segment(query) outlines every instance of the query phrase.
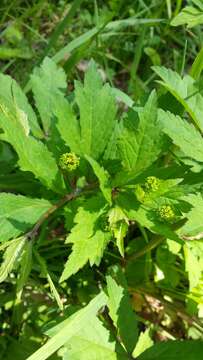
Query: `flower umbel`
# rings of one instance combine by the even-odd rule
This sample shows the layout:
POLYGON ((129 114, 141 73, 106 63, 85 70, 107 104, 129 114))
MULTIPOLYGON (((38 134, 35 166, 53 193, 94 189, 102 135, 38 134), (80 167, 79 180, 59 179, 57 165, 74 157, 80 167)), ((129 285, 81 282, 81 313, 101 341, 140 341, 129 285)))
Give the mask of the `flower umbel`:
POLYGON ((59 161, 59 165, 63 170, 70 171, 70 172, 75 170, 79 165, 80 161, 80 159, 76 154, 72 152, 68 152, 61 155, 59 161))
POLYGON ((164 220, 170 221, 174 219, 175 215, 175 214, 171 206, 169 205, 164 205, 159 209, 159 213, 160 217, 164 220))
POLYGON ((160 184, 160 180, 154 176, 149 176, 149 178, 148 176, 144 185, 145 189, 148 191, 157 191, 159 188, 160 184))

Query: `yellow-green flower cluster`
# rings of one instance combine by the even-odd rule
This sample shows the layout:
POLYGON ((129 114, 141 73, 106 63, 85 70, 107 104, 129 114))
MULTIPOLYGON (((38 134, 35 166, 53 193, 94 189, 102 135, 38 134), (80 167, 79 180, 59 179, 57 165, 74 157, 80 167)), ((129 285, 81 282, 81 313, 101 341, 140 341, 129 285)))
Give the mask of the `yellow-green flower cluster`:
POLYGON ((160 186, 160 180, 154 176, 150 176, 148 177, 147 177, 146 181, 144 185, 144 186, 146 190, 147 191, 151 191, 153 192, 158 190, 160 186))
POLYGON ((61 155, 59 161, 59 165, 63 170, 70 171, 70 172, 75 170, 79 165, 80 161, 80 159, 76 154, 72 152, 68 152, 61 155))
POLYGON ((164 205, 159 209, 159 213, 160 217, 164 220, 170 221, 174 219, 175 218, 175 214, 171 206, 169 205, 164 205))

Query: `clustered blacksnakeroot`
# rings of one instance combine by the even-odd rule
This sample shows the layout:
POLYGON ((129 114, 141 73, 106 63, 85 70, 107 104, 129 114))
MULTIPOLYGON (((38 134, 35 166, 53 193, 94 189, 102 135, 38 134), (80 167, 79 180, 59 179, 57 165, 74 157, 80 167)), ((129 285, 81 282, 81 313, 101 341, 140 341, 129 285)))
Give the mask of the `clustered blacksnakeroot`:
POLYGON ((154 176, 149 176, 148 178, 147 176, 146 182, 144 184, 144 190, 149 192, 151 191, 153 192, 158 190, 160 186, 160 180, 154 176))
POLYGON ((71 172, 75 170, 79 166, 80 162, 80 158, 73 152, 68 152, 61 155, 59 161, 59 165, 62 170, 65 170, 71 172))
POLYGON ((174 220, 175 216, 174 210, 172 209, 171 205, 164 205, 160 207, 159 211, 159 215, 161 219, 168 221, 174 220))

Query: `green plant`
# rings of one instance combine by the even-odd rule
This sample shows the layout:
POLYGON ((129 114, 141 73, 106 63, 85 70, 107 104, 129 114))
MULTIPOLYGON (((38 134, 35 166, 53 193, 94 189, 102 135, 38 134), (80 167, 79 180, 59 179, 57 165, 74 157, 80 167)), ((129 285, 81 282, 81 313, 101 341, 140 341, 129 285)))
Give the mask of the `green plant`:
POLYGON ((103 84, 95 63, 91 61, 82 83, 77 80, 74 85, 74 94, 66 94, 66 74, 51 60, 46 57, 41 66, 32 73, 30 80, 33 97, 30 103, 16 82, 8 76, 1 74, 0 97, 0 113, 2 168, 7 170, 0 176, 4 192, 0 193, 0 233, 2 257, 0 272, 0 300, 3 306, 2 319, 4 335, 0 343, 2 357, 9 360, 15 356, 15 360, 74 359, 152 359, 193 359, 200 357, 203 349, 202 339, 203 329, 201 320, 202 302, 202 246, 203 228, 201 215, 203 211, 202 184, 203 149, 202 130, 202 95, 196 91, 198 84, 188 74, 182 79, 177 73, 162 67, 154 68, 167 92, 161 91, 161 97, 153 90, 144 104, 123 110, 123 106, 116 100, 115 91, 107 83, 103 84), (159 333, 160 329, 164 329, 166 339, 175 340, 153 346, 154 334, 159 333), (163 109, 161 105, 168 96, 168 90, 175 98, 172 106, 163 109), (165 312, 155 321, 157 305, 165 312), (175 322, 179 331, 169 331, 175 322), (180 341, 183 331, 185 342, 180 341), (51 338, 43 344, 45 337, 51 338))

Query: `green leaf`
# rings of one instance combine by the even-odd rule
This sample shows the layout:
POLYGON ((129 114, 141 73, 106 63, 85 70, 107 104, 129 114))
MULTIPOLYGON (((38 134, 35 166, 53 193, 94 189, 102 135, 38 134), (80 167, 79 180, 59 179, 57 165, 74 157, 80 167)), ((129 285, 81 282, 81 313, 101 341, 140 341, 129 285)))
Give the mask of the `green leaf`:
POLYGON ((137 339, 138 335, 137 320, 130 303, 130 299, 127 290, 120 285, 116 283, 116 282, 111 276, 107 276, 107 283, 108 301, 107 305, 109 309, 109 314, 118 332, 118 335, 126 349, 130 353, 132 352, 135 346, 137 339))
POLYGON ((187 28, 191 28, 198 25, 203 24, 203 8, 202 11, 192 6, 185 6, 187 7, 183 8, 181 12, 171 21, 171 25, 173 26, 177 26, 187 24, 187 28))
POLYGON ((196 360, 201 358, 203 350, 203 342, 201 341, 181 341, 175 340, 177 341, 173 341, 161 342, 155 345, 147 350, 142 354, 138 358, 138 360, 186 360, 184 359, 191 360, 196 360))
POLYGON ((110 239, 110 234, 102 229, 103 218, 102 215, 104 211, 106 203, 105 204, 104 198, 98 195, 86 200, 84 206, 79 208, 75 217, 74 221, 76 225, 73 228, 70 235, 66 238, 68 243, 73 243, 72 251, 65 266, 64 270, 60 279, 61 282, 65 280, 75 273, 80 269, 89 261, 90 265, 96 264, 98 267, 105 248, 110 239))
POLYGON ((6 251, 4 253, 3 257, 3 261, 0 268, 0 282, 1 282, 5 281, 10 272, 12 271, 15 264, 22 252, 25 245, 26 239, 27 238, 21 237, 17 239, 16 240, 16 241, 11 243, 11 245, 7 247, 6 251))
POLYGON ((20 195, 1 193, 0 196, 0 201, 1 205, 0 210, 0 242, 3 242, 13 237, 15 237, 29 229, 34 225, 41 216, 43 214, 51 207, 51 203, 49 201, 42 199, 36 199, 30 198, 20 195))
POLYGON ((81 141, 80 136, 80 130, 79 123, 71 107, 71 106, 67 100, 61 96, 54 96, 55 100, 53 103, 53 112, 57 119, 57 123, 56 125, 58 130, 61 137, 64 141, 66 145, 70 147, 71 151, 75 153, 80 155, 81 153, 80 145, 81 141))
POLYGON ((55 62, 47 57, 46 57, 41 64, 40 68, 35 68, 34 72, 31 76, 31 82, 32 90, 34 94, 35 103, 40 115, 45 133, 48 134, 51 124, 53 113, 53 104, 55 101, 55 95, 62 94, 60 90, 65 90, 67 85, 66 82, 66 77, 65 73, 62 68, 58 68, 55 62))
POLYGON ((0 106, 0 124, 4 131, 6 140, 13 146, 18 155, 19 159, 19 165, 23 171, 30 171, 47 187, 55 191, 63 194, 65 185, 59 172, 56 162, 52 155, 47 148, 45 144, 40 141, 29 135, 29 129, 25 113, 19 112, 18 108, 13 108, 13 111, 10 110, 2 104, 0 106))
POLYGON ((116 106, 114 97, 108 84, 102 85, 101 77, 97 71, 95 63, 92 61, 85 75, 84 86, 79 82, 75 82, 75 99, 80 111, 81 144, 81 149, 83 153, 97 159, 102 155, 109 141, 115 124, 116 106))
POLYGON ((102 292, 94 298, 86 307, 80 310, 75 314, 72 315, 69 319, 65 320, 62 327, 57 334, 52 337, 51 339, 32 355, 27 358, 27 360, 45 360, 51 355, 65 344, 75 335, 80 331, 85 328, 90 319, 96 316, 97 312, 99 311, 101 307, 106 305, 107 298, 105 294, 102 292))
POLYGON ((63 360, 70 360, 68 359, 77 360, 88 360, 92 359, 97 360, 123 360, 128 359, 127 354, 123 353, 116 353, 117 346, 114 340, 111 339, 110 333, 102 324, 97 317, 92 317, 88 322, 84 328, 80 330, 77 334, 70 339, 67 344, 66 350, 63 356, 63 360))
POLYGON ((124 120, 123 126, 123 130, 121 130, 119 137, 118 146, 121 160, 126 171, 128 171, 131 175, 137 173, 151 165, 159 156, 163 146, 162 136, 159 125, 157 119, 157 97, 155 92, 152 92, 145 106, 136 113, 135 111, 131 111, 128 115, 127 119, 124 120))
POLYGON ((18 84, 17 85, 16 81, 9 76, 8 75, 0 74, 0 100, 3 100, 3 104, 4 102, 8 107, 14 103, 15 103, 18 108, 26 114, 28 119, 29 125, 34 136, 41 138, 43 137, 43 133, 38 123, 37 118, 34 112, 25 95, 18 84))
POLYGON ((136 345, 134 350, 133 351, 133 358, 136 358, 142 353, 153 345, 153 341, 150 336, 150 327, 143 332, 140 333, 137 344, 136 345))
POLYGON ((116 206, 109 211, 109 219, 108 219, 110 226, 111 230, 113 234, 116 239, 116 244, 118 248, 121 255, 122 256, 124 257, 124 239, 127 233, 128 229, 128 221, 127 217, 120 207, 116 206))
POLYGON ((153 69, 163 81, 157 81, 161 84, 178 100, 189 114, 195 125, 203 132, 203 97, 200 93, 195 81, 191 76, 187 75, 182 78, 179 74, 171 70, 164 67, 158 67, 156 65, 153 69))
POLYGON ((203 140, 201 135, 196 128, 185 120, 181 119, 181 117, 175 115, 167 111, 167 112, 160 109, 158 115, 159 120, 163 127, 163 131, 172 139, 173 143, 181 149, 185 155, 200 162, 203 162, 203 140))
POLYGON ((86 156, 86 158, 92 167, 94 172, 98 179, 99 180, 100 188, 105 198, 110 205, 111 205, 112 201, 112 193, 111 195, 112 190, 110 186, 109 179, 110 178, 108 172, 102 167, 98 164, 98 162, 89 156, 86 156))
POLYGON ((192 247, 191 248, 189 244, 185 244, 184 247, 185 268, 186 272, 188 272, 189 284, 190 285, 189 287, 190 291, 198 285, 200 278, 201 280, 202 269, 201 264, 199 260, 195 254, 192 247))
POLYGON ((184 198, 188 203, 192 205, 192 208, 187 215, 188 220, 183 227, 179 231, 181 235, 193 236, 198 234, 202 232, 203 230, 202 218, 203 216, 203 199, 201 195, 202 194, 191 194, 184 198))
POLYGON ((160 234, 164 237, 178 242, 182 242, 178 235, 171 229, 169 225, 159 221, 155 215, 153 210, 145 206, 140 204, 137 199, 133 193, 123 193, 118 196, 116 200, 117 204, 121 207, 124 213, 125 213, 129 220, 134 220, 138 222, 141 226, 145 227, 154 233, 160 234))

